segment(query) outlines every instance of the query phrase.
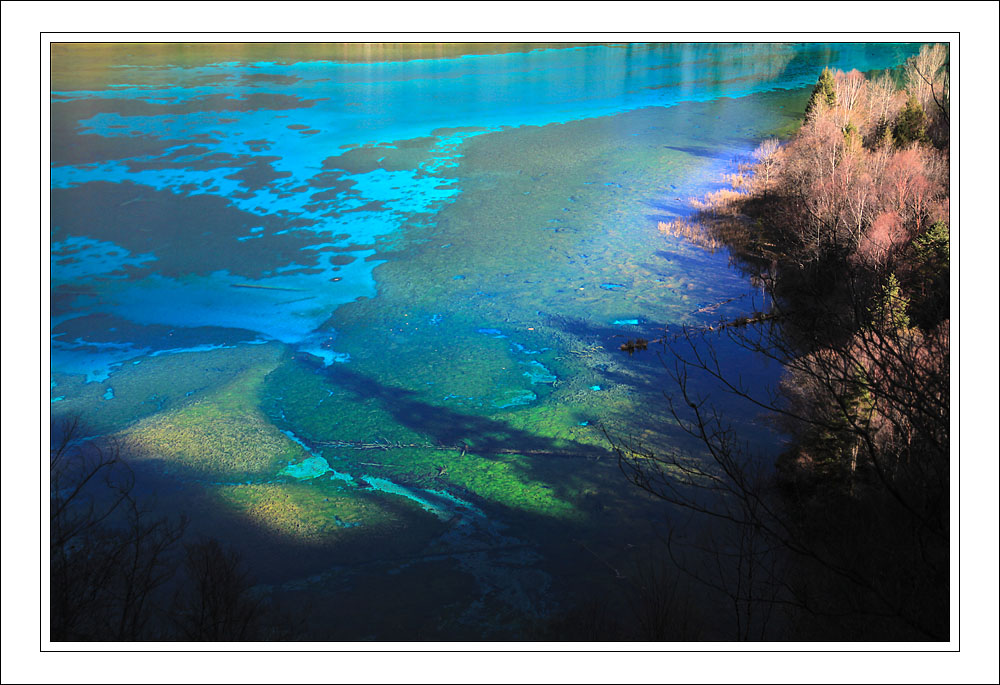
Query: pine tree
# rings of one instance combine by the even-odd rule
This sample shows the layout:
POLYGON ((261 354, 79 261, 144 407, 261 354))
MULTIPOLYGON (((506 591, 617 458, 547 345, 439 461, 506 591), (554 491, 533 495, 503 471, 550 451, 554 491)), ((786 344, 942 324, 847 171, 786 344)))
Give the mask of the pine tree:
POLYGON ((835 84, 833 75, 829 68, 824 68, 813 90, 805 110, 807 118, 821 103, 827 107, 832 107, 836 105, 836 99, 835 84))
POLYGON ((938 221, 912 241, 914 255, 915 273, 915 298, 912 309, 916 323, 926 329, 930 329, 949 316, 950 294, 950 267, 949 227, 946 222, 938 221))
POLYGON ((891 149, 895 143, 892 130, 892 125, 891 127, 887 121, 882 124, 883 127, 882 134, 877 147, 882 147, 887 149, 891 149))
POLYGON ((907 310, 909 306, 909 300, 901 294, 900 284, 895 274, 891 272, 879 295, 869 310, 869 318, 874 327, 882 326, 897 330, 906 330, 911 325, 907 310))
POLYGON ((918 262, 922 269, 927 268, 930 276, 936 276, 938 272, 948 269, 950 253, 949 246, 950 235, 948 223, 941 221, 937 221, 924 233, 916 237, 913 242, 918 262))
POLYGON ((927 120, 923 109, 915 97, 911 96, 897 118, 893 129, 893 133, 896 143, 900 147, 904 147, 913 142, 926 143, 930 141, 926 131, 927 120))

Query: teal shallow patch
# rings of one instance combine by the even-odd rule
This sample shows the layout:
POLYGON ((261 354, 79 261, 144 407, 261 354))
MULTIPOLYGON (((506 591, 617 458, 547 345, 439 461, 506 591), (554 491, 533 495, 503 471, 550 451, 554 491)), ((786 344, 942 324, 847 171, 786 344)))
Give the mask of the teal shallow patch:
POLYGON ((330 469, 331 475, 329 480, 339 480, 344 481, 350 485, 357 486, 353 476, 346 473, 342 473, 332 469, 330 469))
POLYGON ((496 407, 502 409, 518 406, 523 406, 534 402, 537 398, 536 394, 528 390, 511 390, 504 393, 500 398, 493 400, 492 404, 496 407))
POLYGON ((285 475, 290 476, 299 480, 306 480, 315 478, 324 474, 332 470, 325 458, 317 456, 308 457, 298 464, 290 464, 280 471, 278 475, 285 475))
POLYGON ((521 365, 529 368, 522 375, 527 376, 532 384, 550 384, 555 382, 558 378, 552 372, 539 362, 535 361, 517 362, 521 365))
POLYGON ((447 506, 431 501, 425 494, 421 494, 412 489, 386 479, 365 475, 360 478, 377 491, 400 496, 412 500, 425 510, 442 520, 449 520, 453 515, 447 506))

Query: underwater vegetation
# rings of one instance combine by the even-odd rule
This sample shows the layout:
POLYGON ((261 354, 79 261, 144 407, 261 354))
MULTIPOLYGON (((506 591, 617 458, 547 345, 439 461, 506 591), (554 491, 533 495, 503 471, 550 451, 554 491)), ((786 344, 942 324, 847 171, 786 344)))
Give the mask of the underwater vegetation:
POLYGON ((185 474, 205 479, 249 478, 256 479, 273 475, 280 466, 303 457, 303 450, 272 424, 258 407, 259 390, 267 373, 273 368, 275 361, 250 367, 211 393, 136 422, 117 435, 137 459, 156 459, 167 470, 181 469, 185 474))

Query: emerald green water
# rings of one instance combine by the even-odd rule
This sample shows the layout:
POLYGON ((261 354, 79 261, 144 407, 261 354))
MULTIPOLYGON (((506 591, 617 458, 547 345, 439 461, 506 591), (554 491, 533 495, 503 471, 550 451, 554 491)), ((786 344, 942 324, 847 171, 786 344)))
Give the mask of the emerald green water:
MULTIPOLYGON (((139 475, 140 489, 166 510, 190 514, 193 533, 217 536, 242 550, 267 592, 307 611, 310 636, 320 639, 510 639, 590 597, 608 597, 669 512, 624 481, 603 431, 657 448, 701 453, 671 422, 662 392, 673 386, 655 353, 630 357, 617 349, 626 337, 657 338, 665 331, 753 310, 757 293, 722 253, 710 254, 658 233, 656 223, 688 212, 686 199, 719 186, 721 174, 763 137, 795 129, 811 83, 824 65, 866 69, 892 67, 917 49, 908 45, 704 45, 600 46, 382 63, 257 62, 109 69, 110 89, 53 92, 52 213, 52 418, 80 415, 89 436, 120 440, 139 475), (708 315, 698 309, 730 300, 708 315)), ((766 456, 780 445, 752 411, 694 379, 766 456)), ((759 388, 773 382, 781 370, 723 343, 721 362, 759 388)))

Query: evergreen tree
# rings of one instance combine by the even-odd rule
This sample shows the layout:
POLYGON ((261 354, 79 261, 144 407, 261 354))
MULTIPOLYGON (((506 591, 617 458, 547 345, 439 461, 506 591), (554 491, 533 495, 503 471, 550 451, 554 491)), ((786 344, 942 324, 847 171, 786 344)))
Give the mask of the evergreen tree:
POLYGON ((892 148, 895 143, 892 130, 892 126, 888 122, 884 122, 880 125, 883 127, 881 136, 877 147, 892 148))
POLYGON ((849 122, 842 129, 844 140, 844 145, 845 151, 856 151, 860 149, 862 145, 862 138, 857 128, 854 124, 849 122))
POLYGON ((949 245, 950 235, 948 223, 941 221, 937 221, 924 233, 916 237, 913 242, 916 256, 922 270, 926 269, 926 273, 930 276, 935 276, 942 271, 946 271, 949 267, 950 251, 949 245))
POLYGON ((829 68, 824 68, 813 90, 806 108, 805 113, 807 117, 822 103, 828 107, 832 107, 836 105, 836 101, 835 84, 833 75, 829 68))
POLYGON ((913 142, 925 143, 930 141, 926 131, 927 120, 923 109, 915 97, 911 96, 897 118, 893 129, 893 133, 896 143, 900 147, 904 147, 913 142))
POLYGON ((883 326, 887 329, 905 330, 911 325, 907 310, 909 305, 908 299, 902 295, 899 282, 895 274, 891 272, 886 282, 882 287, 881 292, 869 310, 869 319, 875 327, 883 326))
POLYGON ((946 222, 937 221, 925 232, 914 239, 912 244, 915 260, 915 283, 913 289, 916 294, 912 309, 916 323, 926 329, 930 329, 949 316, 950 294, 950 264, 949 227, 946 222))

